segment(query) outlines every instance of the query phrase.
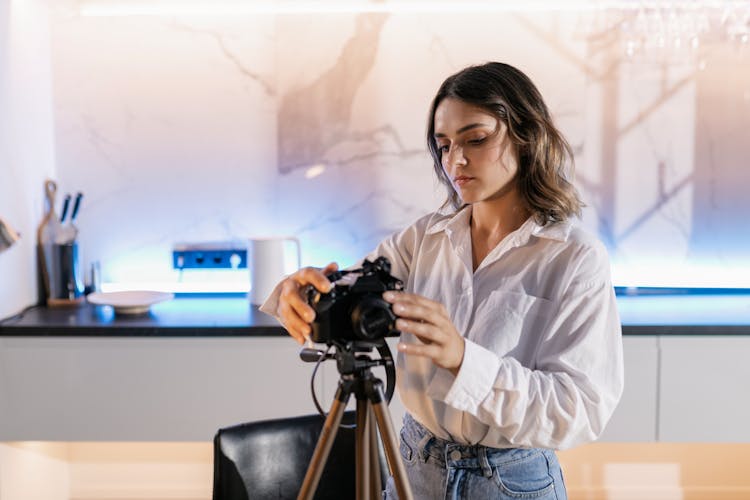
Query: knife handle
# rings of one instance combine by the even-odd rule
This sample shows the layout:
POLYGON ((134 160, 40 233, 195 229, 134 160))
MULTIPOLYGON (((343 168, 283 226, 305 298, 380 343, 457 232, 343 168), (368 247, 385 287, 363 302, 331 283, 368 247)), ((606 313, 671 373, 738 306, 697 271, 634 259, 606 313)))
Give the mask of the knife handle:
POLYGON ((73 222, 77 216, 79 210, 80 204, 83 194, 80 192, 78 192, 75 199, 71 215, 71 222, 73 222))
POLYGON ((62 210, 60 220, 61 224, 65 220, 68 210, 71 198, 71 194, 66 194, 65 198, 64 198, 62 210))

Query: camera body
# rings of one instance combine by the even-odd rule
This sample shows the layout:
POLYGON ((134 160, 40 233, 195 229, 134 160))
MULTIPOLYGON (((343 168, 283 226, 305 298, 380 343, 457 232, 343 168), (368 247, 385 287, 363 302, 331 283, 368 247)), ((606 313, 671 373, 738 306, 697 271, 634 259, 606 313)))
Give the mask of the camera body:
POLYGON ((400 332, 395 327, 396 316, 393 312, 391 305, 382 298, 383 292, 390 290, 399 291, 403 290, 403 282, 390 274, 391 264, 386 257, 379 257, 372 262, 365 260, 361 269, 335 272, 326 277, 335 285, 328 293, 321 293, 312 287, 308 289, 306 298, 317 314, 312 326, 312 340, 319 343, 334 344, 352 342, 380 342, 386 337, 398 336, 400 332), (345 283, 353 273, 358 275, 353 283, 345 283))

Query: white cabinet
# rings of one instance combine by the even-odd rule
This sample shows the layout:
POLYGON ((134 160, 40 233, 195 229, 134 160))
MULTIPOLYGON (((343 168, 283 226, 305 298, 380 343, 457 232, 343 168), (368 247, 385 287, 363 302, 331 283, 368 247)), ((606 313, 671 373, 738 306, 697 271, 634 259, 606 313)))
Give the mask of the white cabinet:
POLYGON ((736 442, 750 441, 750 368, 750 336, 697 335, 691 336, 670 335, 624 337, 625 387, 622 399, 600 441, 661 442, 736 442))
MULTIPOLYGON (((305 363, 299 357, 300 346, 288 337, 60 337, 0 337, 0 441, 210 441, 218 428, 249 421, 317 413, 309 390, 314 363, 305 363)), ((327 361, 316 377, 316 392, 325 411, 329 410, 339 377, 334 361, 327 361)), ((395 395, 390 408, 395 425, 399 429, 404 409, 395 395)), ((385 370, 375 368, 374 373, 385 381, 385 370)), ((396 339, 389 339, 394 352, 396 339)), ((352 395, 350 409, 356 407, 352 395)))
MULTIPOLYGON (((0 339, 0 441, 48 440, 79 441, 209 441, 218 428, 247 421, 315 413, 309 389, 313 365, 299 360, 299 346, 287 337, 153 337, 5 337, 0 339)), ((622 399, 600 440, 626 442, 687 441, 733 442, 750 440, 750 336, 681 336, 673 335, 624 337, 625 385, 622 399)), ((334 362, 328 361, 318 375, 316 389, 325 410, 329 409, 338 379, 334 362)), ((394 423, 399 428, 404 409, 397 395, 390 408, 394 423)), ((383 369, 375 369, 375 374, 384 379, 383 369)), ((388 339, 395 353, 395 339, 388 339)))
POLYGON ((661 357, 659 423, 658 441, 703 442, 750 442, 750 351, 750 336, 660 336, 661 357))
POLYGON ((313 413, 309 385, 312 366, 298 358, 299 346, 288 337, 200 338, 145 338, 7 337, 0 339, 0 441, 44 440, 89 441, 210 441, 218 428, 247 421, 313 413))
POLYGON ((625 384, 622 399, 599 441, 645 442, 657 440, 657 417, 658 355, 657 347, 658 337, 652 336, 628 336, 623 338, 625 374, 625 384))
POLYGON ((696 335, 670 335, 624 337, 625 385, 623 398, 600 441, 684 442, 750 442, 750 365, 750 336, 696 335))

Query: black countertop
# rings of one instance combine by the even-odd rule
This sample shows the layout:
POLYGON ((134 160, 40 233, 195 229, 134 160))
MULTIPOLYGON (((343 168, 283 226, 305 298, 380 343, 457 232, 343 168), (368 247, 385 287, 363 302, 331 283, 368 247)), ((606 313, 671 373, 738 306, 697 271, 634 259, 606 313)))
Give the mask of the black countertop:
MULTIPOLYGON (((162 337, 285 336, 286 332, 275 319, 261 312, 249 302, 245 295, 235 296, 178 296, 173 300, 154 305, 148 314, 139 316, 116 315, 111 307, 86 304, 72 308, 32 307, 17 315, 0 321, 0 337, 37 336, 162 337)), ((617 297, 624 335, 750 335, 750 293, 718 294, 714 293, 692 294, 633 295, 622 295, 617 297)))
POLYGON ((274 318, 261 312, 247 300, 245 296, 235 297, 178 297, 169 301, 153 305, 147 314, 134 316, 115 314, 113 307, 84 304, 77 307, 60 307, 52 308, 40 306, 32 307, 17 315, 0 321, 0 336, 158 336, 162 337, 177 336, 286 336, 286 331, 274 318))

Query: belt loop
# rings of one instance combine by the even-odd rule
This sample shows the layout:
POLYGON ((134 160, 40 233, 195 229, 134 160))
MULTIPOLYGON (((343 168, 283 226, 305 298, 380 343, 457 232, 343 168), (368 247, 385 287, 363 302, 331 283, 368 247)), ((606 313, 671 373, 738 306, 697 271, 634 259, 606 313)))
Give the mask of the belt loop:
POLYGON ((487 478, 492 477, 493 473, 492 467, 490 465, 487 455, 487 447, 479 445, 477 445, 477 455, 479 460, 479 464, 482 470, 483 475, 487 478))
POLYGON ((429 442, 433 436, 428 430, 421 439, 417 445, 418 449, 418 454, 421 459, 423 463, 427 461, 428 455, 426 448, 429 442))

